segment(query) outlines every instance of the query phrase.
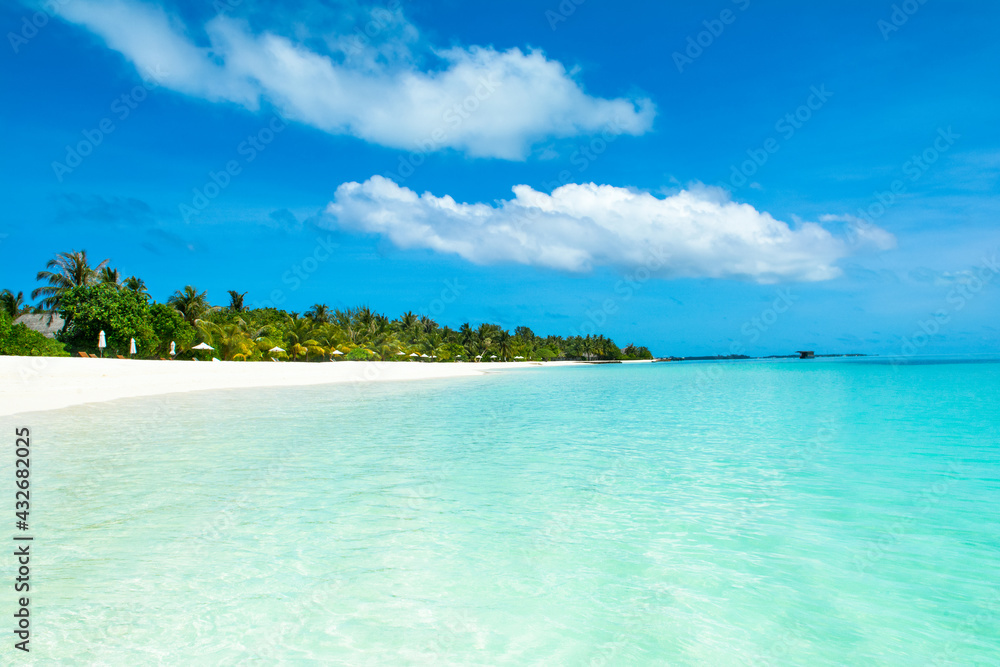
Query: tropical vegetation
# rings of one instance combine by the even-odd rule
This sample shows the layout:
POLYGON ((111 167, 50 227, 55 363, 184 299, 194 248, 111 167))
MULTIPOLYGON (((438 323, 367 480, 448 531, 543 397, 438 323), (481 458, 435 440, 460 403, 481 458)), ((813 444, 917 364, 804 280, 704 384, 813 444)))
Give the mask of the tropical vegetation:
POLYGON ((463 361, 474 362, 569 359, 598 360, 652 359, 649 349, 631 344, 622 349, 605 336, 540 336, 524 325, 510 331, 496 324, 462 324, 456 329, 441 325, 432 318, 409 311, 393 319, 366 306, 339 309, 317 302, 303 314, 272 308, 253 308, 246 305, 247 292, 228 290, 228 305, 211 305, 208 294, 189 284, 179 288, 163 304, 151 299, 144 282, 136 276, 124 277, 105 260, 91 268, 85 251, 57 254, 36 277, 45 284, 32 292, 32 299, 42 298, 34 308, 25 304, 22 292, 0 291, 0 310, 7 328, 0 328, 0 354, 16 354, 6 349, 27 349, 65 354, 64 348, 97 354, 99 333, 104 330, 107 347, 104 353, 126 354, 134 338, 138 357, 167 358, 173 350, 177 358, 216 358, 235 361, 278 360, 302 361, 361 360, 448 362, 463 361), (66 322, 54 341, 38 334, 47 344, 34 339, 27 345, 24 331, 17 329, 18 345, 3 347, 4 341, 14 335, 11 321, 25 311, 55 313, 66 322), (203 343, 213 349, 201 351, 194 347, 203 343))
POLYGON ((68 356, 65 345, 25 326, 23 323, 13 324, 12 319, 6 310, 0 310, 0 355, 37 356, 68 356))

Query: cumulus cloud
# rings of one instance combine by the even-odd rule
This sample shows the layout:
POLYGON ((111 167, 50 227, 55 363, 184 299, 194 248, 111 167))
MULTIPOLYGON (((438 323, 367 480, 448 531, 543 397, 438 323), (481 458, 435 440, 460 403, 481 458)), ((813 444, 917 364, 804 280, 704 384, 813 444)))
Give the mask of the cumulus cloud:
POLYGON ((159 7, 131 0, 76 0, 58 5, 58 11, 65 20, 83 26, 130 60, 141 73, 153 73, 159 84, 179 92, 217 102, 232 102, 254 111, 266 100, 287 117, 333 134, 350 135, 385 146, 409 150, 433 151, 452 147, 473 156, 524 159, 534 144, 549 138, 583 135, 613 127, 620 133, 639 135, 650 129, 655 112, 649 99, 606 99, 588 95, 565 66, 537 51, 514 48, 504 51, 478 46, 426 50, 436 66, 424 66, 412 52, 414 29, 396 16, 388 21, 381 40, 360 39, 357 34, 326 34, 322 40, 309 35, 289 36, 267 30, 255 31, 249 22, 220 13, 196 30, 159 7))
POLYGON ((602 265, 628 270, 645 267, 661 278, 698 277, 743 279, 766 283, 782 281, 820 281, 840 275, 836 262, 851 253, 850 245, 817 223, 803 222, 793 227, 749 205, 733 202, 725 190, 706 187, 689 188, 662 198, 649 193, 609 185, 567 184, 546 195, 524 184, 513 187, 514 198, 490 204, 456 202, 450 195, 419 194, 378 175, 363 183, 351 182, 339 185, 319 224, 350 231, 383 235, 400 248, 421 248, 458 255, 479 265, 510 262, 581 273, 602 265))

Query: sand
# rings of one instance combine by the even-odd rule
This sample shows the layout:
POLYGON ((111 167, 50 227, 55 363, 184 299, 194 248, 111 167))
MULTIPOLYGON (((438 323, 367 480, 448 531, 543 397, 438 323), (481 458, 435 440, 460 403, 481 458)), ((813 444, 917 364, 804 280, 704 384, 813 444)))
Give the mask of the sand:
POLYGON ((207 362, 0 356, 0 416, 63 408, 68 406, 127 398, 203 390, 257 387, 295 386, 359 382, 416 380, 472 376, 499 371, 535 369, 573 364, 577 362, 465 363, 376 362, 277 363, 273 362, 207 362))

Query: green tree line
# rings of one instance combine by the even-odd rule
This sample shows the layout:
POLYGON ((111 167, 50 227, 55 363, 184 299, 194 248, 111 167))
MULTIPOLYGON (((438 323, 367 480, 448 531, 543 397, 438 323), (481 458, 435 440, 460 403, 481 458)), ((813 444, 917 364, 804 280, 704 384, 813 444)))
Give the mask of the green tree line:
POLYGON ((78 351, 97 353, 99 332, 105 331, 108 354, 127 354, 131 339, 136 340, 138 358, 169 358, 172 342, 178 358, 191 358, 203 354, 191 348, 202 342, 214 348, 202 356, 241 361, 271 360, 319 361, 335 359, 401 361, 417 359, 424 361, 605 360, 652 359, 649 349, 631 344, 621 349, 607 336, 538 336, 528 327, 518 326, 511 332, 496 324, 463 324, 456 330, 409 311, 394 319, 364 306, 337 310, 318 303, 303 314, 272 308, 250 308, 245 305, 246 292, 229 290, 227 305, 211 305, 207 293, 187 284, 162 303, 152 300, 144 282, 136 276, 124 277, 105 260, 91 267, 85 251, 57 254, 36 277, 43 285, 32 292, 31 299, 41 299, 36 306, 28 306, 22 292, 0 292, 0 354, 64 355, 78 351), (66 322, 54 341, 12 321, 25 312, 56 313, 66 322))

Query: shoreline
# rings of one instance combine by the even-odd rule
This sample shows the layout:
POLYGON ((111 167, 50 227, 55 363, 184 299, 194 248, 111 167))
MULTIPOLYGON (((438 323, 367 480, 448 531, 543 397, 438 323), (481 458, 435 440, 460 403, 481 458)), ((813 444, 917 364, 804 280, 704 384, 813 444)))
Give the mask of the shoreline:
POLYGON ((578 365, 586 363, 574 361, 547 362, 433 363, 409 362, 230 362, 211 362, 99 359, 85 359, 70 357, 38 357, 0 356, 0 416, 10 416, 120 399, 218 389, 254 388, 368 382, 400 381, 479 376, 492 372, 578 365))

